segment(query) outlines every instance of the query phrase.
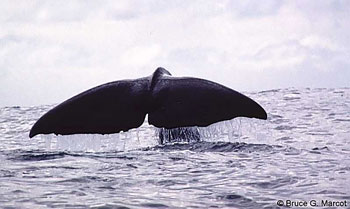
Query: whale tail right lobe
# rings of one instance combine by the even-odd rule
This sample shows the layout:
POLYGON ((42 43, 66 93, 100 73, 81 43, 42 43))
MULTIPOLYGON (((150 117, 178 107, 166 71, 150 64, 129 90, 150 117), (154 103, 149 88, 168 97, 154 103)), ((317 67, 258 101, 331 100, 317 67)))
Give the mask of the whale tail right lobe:
POLYGON ((258 103, 246 96, 238 92, 216 83, 206 80, 195 78, 179 78, 167 76, 160 80, 155 89, 153 89, 153 95, 158 106, 154 111, 149 113, 148 122, 158 127, 172 128, 194 126, 207 126, 213 123, 238 117, 245 117, 263 119, 267 119, 267 115, 265 111, 258 103))

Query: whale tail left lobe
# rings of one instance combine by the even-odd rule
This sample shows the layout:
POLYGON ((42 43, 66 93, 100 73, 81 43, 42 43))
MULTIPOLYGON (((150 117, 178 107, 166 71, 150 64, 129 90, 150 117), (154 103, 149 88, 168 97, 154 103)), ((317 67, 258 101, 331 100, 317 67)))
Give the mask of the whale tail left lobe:
POLYGON ((30 132, 29 137, 32 137, 38 134, 49 134, 51 133, 64 135, 82 133, 87 133, 109 134, 127 130, 138 127, 142 124, 147 113, 147 105, 149 96, 148 87, 149 83, 148 79, 144 78, 143 79, 119 81, 109 83, 93 88, 78 95, 60 104, 49 111, 45 114, 35 123, 30 132))

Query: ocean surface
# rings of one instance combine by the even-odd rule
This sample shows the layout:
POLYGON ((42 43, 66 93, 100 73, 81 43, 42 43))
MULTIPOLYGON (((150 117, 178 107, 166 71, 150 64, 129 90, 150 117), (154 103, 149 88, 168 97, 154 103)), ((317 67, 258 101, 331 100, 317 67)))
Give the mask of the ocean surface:
POLYGON ((29 130, 36 120, 54 105, 26 107, 0 107, 0 208, 104 208, 287 208, 288 203, 291 208, 350 208, 350 88, 328 89, 298 89, 290 88, 258 92, 249 92, 245 93, 263 106, 269 115, 267 121, 244 118, 239 118, 214 124, 205 128, 198 128, 202 141, 189 143, 171 143, 159 146, 157 138, 157 129, 147 124, 125 133, 106 135, 39 136, 29 139, 29 130))

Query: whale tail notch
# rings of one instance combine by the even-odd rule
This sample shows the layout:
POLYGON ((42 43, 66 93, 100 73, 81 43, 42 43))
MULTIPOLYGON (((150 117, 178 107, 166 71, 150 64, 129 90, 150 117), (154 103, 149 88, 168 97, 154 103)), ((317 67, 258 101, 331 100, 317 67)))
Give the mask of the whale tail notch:
POLYGON ((117 81, 101 85, 86 91, 71 98, 50 110, 45 114, 35 123, 30 131, 29 136, 31 138, 39 134, 49 134, 51 133, 63 135, 76 134, 87 134, 91 133, 100 134, 106 134, 117 133, 121 131, 126 131, 141 126, 144 121, 146 114, 148 114, 148 122, 156 127, 165 128, 173 128, 193 126, 207 126, 213 123, 238 117, 246 117, 262 119, 267 119, 267 115, 265 111, 258 103, 246 96, 238 92, 219 84, 207 80, 187 77, 172 77, 170 73, 163 68, 158 68, 151 76, 138 79, 117 81))

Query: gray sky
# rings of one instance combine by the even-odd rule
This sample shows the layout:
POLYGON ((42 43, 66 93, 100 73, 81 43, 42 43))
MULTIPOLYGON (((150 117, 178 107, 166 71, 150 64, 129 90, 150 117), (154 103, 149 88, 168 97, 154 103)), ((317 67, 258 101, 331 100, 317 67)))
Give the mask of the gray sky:
POLYGON ((30 1, 0 0, 0 106, 19 105, 23 106, 58 103, 82 91, 106 82, 128 78, 136 78, 150 75, 159 66, 165 67, 175 76, 194 76, 215 81, 239 91, 255 91, 291 87, 350 87, 350 1, 305 1, 258 0, 226 1, 189 1, 185 0, 159 1, 155 0, 81 1, 30 1))

